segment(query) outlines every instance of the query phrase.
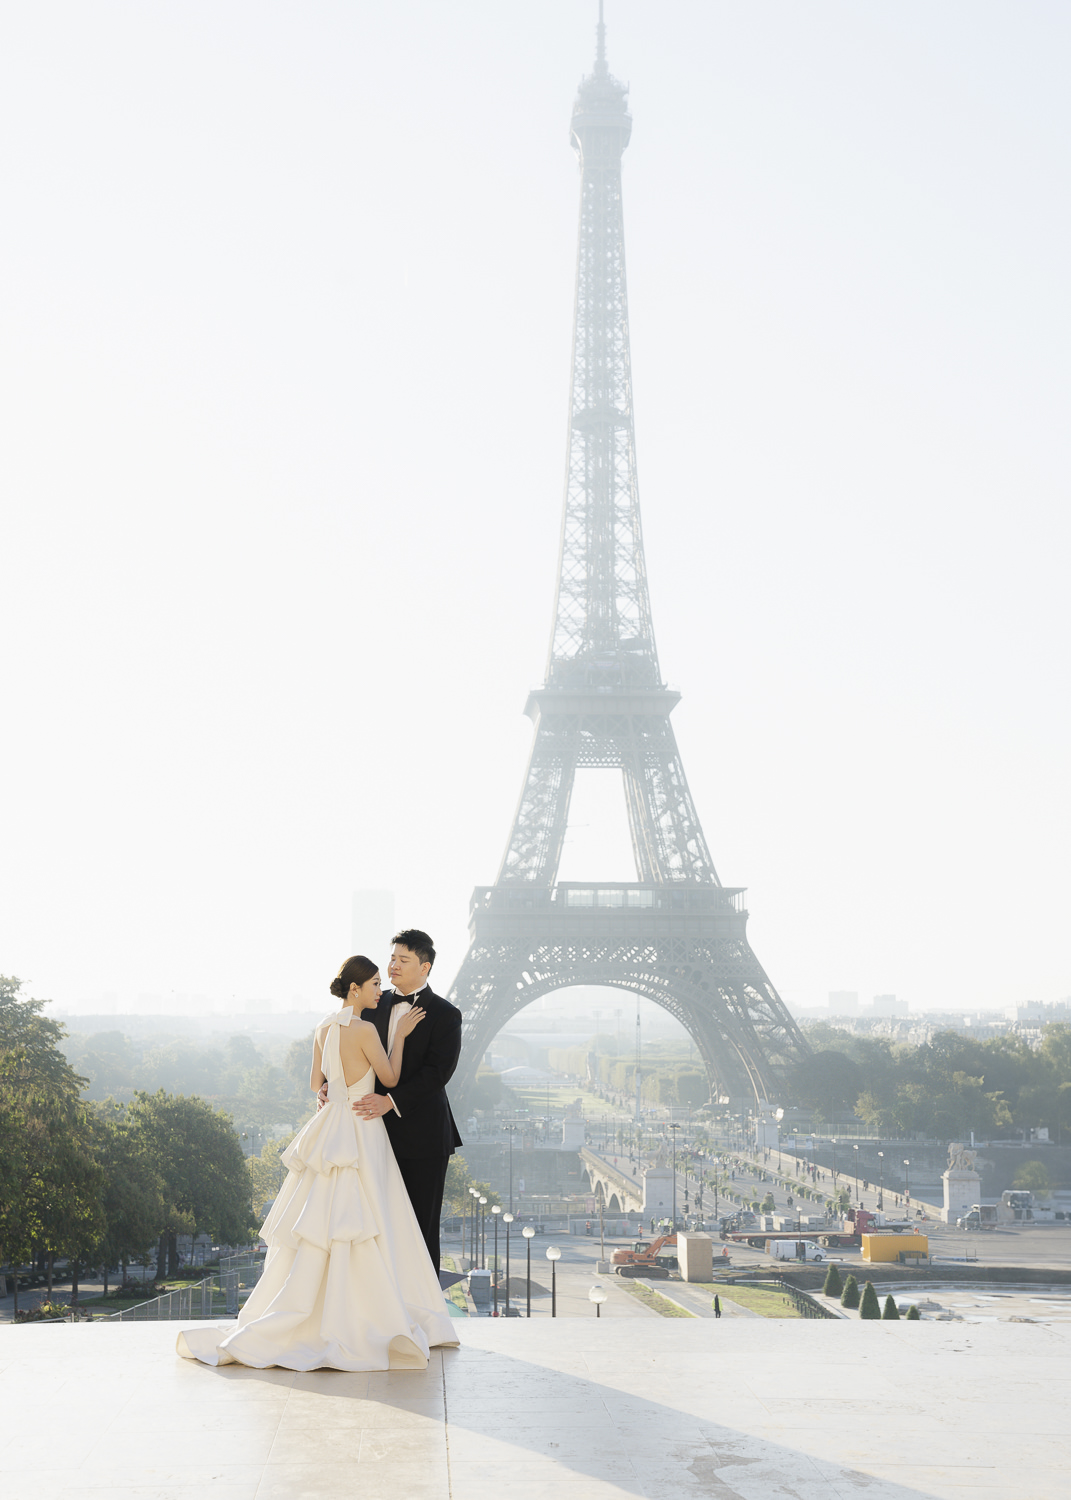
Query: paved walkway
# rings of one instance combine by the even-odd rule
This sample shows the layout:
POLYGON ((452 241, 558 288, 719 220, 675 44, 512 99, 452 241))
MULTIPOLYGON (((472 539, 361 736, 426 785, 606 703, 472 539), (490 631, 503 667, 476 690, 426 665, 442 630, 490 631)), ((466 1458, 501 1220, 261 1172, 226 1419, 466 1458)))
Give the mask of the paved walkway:
POLYGON ((30 1326, 0 1330, 0 1489, 7 1500, 58 1500, 89 1493, 125 1500, 331 1500, 358 1495, 364 1500, 547 1500, 679 1500, 683 1497, 802 1500, 1065 1500, 1071 1449, 1065 1413, 1071 1388, 1071 1328, 1012 1325, 655 1319, 642 1324, 574 1319, 551 1321, 461 1320, 455 1325, 462 1347, 436 1352, 427 1371, 358 1375, 205 1368, 174 1356, 175 1324, 30 1326))

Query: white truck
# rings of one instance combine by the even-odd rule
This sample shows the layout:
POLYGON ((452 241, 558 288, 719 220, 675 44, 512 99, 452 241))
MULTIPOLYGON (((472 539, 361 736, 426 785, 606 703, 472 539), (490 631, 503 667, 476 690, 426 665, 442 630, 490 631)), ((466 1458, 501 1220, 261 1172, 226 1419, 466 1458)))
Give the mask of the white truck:
POLYGON ((800 1239, 771 1239, 766 1242, 765 1252, 775 1259, 784 1260, 822 1262, 831 1258, 826 1249, 812 1241, 800 1239))

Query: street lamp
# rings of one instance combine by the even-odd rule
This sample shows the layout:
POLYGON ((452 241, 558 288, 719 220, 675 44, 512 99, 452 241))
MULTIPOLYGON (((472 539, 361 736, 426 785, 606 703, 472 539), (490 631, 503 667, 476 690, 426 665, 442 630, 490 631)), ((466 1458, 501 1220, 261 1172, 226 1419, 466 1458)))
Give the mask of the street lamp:
POLYGON ((877 1154, 879 1161, 879 1191, 877 1207, 879 1212, 883 1210, 883 1162, 884 1152, 879 1150, 877 1154))
POLYGON ((493 1316, 498 1316, 498 1272, 499 1268, 497 1242, 499 1216, 503 1212, 498 1204, 492 1206, 492 1213, 494 1217, 494 1255, 493 1298, 493 1316))
POLYGON ((910 1194, 910 1181, 909 1177, 910 1159, 904 1159, 903 1163, 905 1167, 905 1180, 906 1184, 905 1189, 905 1197, 907 1206, 910 1210, 911 1195, 910 1194))
POLYGON ((519 1127, 516 1123, 511 1123, 506 1126, 509 1136, 509 1211, 512 1215, 513 1207, 513 1168, 512 1164, 513 1144, 514 1135, 519 1127))
POLYGON ((560 1259, 561 1253, 560 1249, 555 1246, 549 1246, 546 1251, 546 1256, 552 1265, 552 1317, 556 1317, 556 1263, 560 1259))
POLYGON ((470 1268, 474 1268, 476 1264, 476 1251, 477 1241, 476 1234, 478 1207, 477 1209, 478 1190, 470 1185, 468 1192, 473 1201, 472 1216, 470 1230, 470 1268))
POLYGON ((670 1122, 670 1129, 673 1133, 672 1138, 672 1165, 673 1187, 672 1200, 673 1230, 676 1234, 677 1224, 677 1184, 676 1161, 676 1146, 677 1136, 680 1126, 678 1122, 670 1122))
POLYGON ((481 1208, 480 1229, 480 1259, 481 1269, 486 1269, 486 1206, 489 1199, 484 1195, 480 1195, 478 1201, 481 1208))
POLYGON ((597 1318, 601 1317, 601 1306, 607 1299, 607 1294, 604 1288, 601 1284, 593 1284, 589 1290, 588 1295, 589 1300, 595 1305, 597 1318))
POLYGON ((526 1296, 526 1316, 530 1319, 531 1313, 531 1241, 535 1233, 534 1227, 530 1225, 525 1225, 522 1230, 522 1234, 526 1241, 527 1251, 526 1296))
POLYGON ((856 1142, 852 1148, 855 1154, 854 1161, 856 1184, 856 1195, 857 1201, 861 1203, 861 1192, 859 1172, 859 1146, 856 1142))
POLYGON ((509 1317, 510 1307, 510 1226, 514 1220, 514 1214, 507 1212, 502 1215, 506 1228, 506 1316, 509 1317))

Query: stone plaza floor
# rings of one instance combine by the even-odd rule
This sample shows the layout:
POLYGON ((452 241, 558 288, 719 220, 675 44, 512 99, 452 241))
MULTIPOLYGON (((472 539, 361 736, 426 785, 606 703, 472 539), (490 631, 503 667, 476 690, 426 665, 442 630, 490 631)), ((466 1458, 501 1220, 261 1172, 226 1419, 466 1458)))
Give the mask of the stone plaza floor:
POLYGON ((84 1494, 134 1500, 301 1500, 351 1496, 415 1500, 624 1500, 628 1497, 770 1500, 1063 1500, 1071 1490, 1071 1329, 1063 1325, 834 1322, 760 1319, 615 1321, 576 1317, 553 1320, 458 1320, 459 1349, 435 1351, 428 1371, 360 1375, 205 1368, 175 1356, 175 1323, 8 1326, 0 1334, 0 1493, 8 1500, 44 1500, 84 1494))

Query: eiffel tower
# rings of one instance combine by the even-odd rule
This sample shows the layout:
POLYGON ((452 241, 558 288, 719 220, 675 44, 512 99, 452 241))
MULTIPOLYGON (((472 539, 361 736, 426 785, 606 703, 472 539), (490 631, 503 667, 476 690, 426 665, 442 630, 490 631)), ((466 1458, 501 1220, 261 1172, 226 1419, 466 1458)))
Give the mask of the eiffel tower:
POLYGON ((580 985, 606 986, 643 995, 663 1006, 683 1024, 697 1045, 714 1092, 738 1098, 773 1098, 780 1067, 809 1049, 747 941, 744 890, 720 884, 690 793, 669 717, 680 696, 663 682, 655 645, 642 539, 636 467, 620 163, 631 133, 625 86, 608 72, 601 0, 594 71, 579 84, 570 135, 582 170, 567 468, 555 613, 545 683, 528 697, 526 712, 536 726, 533 747, 509 842, 494 886, 476 887, 470 906, 470 944, 449 997, 465 1014, 461 1062, 452 1088, 463 1097, 495 1035, 512 1016, 549 991, 580 985), (626 883, 556 881, 577 768, 621 769, 638 880, 626 883))

